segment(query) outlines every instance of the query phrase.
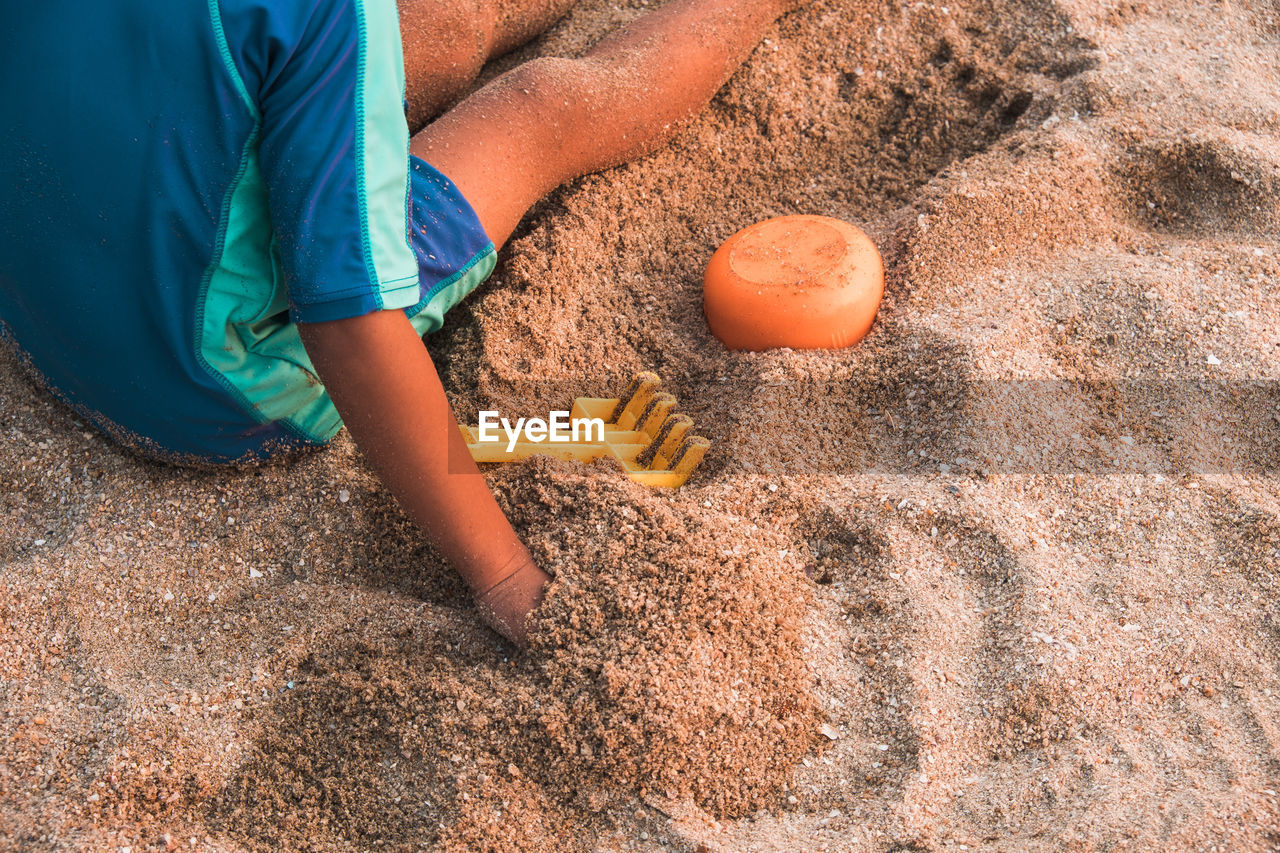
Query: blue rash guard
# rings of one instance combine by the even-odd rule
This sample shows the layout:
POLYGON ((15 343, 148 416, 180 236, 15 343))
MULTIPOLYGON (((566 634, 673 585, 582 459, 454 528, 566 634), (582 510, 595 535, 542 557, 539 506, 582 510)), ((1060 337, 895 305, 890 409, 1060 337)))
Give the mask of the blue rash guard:
POLYGON ((330 440, 342 425, 300 342, 296 323, 330 321, 386 309, 404 309, 422 334, 439 327, 444 312, 484 279, 494 266, 494 249, 466 201, 448 179, 408 153, 401 43, 394 0, 214 0, 191 2, 42 0, 7 4, 0 14, 0 100, 7 127, 0 139, 0 331, 63 399, 101 428, 131 443, 172 458, 230 462, 330 440))

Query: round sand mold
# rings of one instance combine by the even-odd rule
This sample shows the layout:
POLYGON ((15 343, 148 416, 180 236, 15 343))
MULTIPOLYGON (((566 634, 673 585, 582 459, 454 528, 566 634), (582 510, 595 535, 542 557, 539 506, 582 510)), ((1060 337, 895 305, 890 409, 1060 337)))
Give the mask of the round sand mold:
POLYGON ((842 348, 858 342, 869 330, 883 295, 884 269, 878 250, 866 234, 851 224, 830 217, 797 215, 768 219, 745 228, 728 239, 711 258, 704 279, 704 311, 712 331, 729 349, 756 350, 784 347, 797 349, 842 348))

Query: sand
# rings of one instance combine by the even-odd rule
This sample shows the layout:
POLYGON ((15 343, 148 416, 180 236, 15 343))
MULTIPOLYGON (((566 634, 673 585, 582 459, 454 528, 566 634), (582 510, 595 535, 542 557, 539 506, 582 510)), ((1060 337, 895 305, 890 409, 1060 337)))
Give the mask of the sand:
MULTIPOLYGON (((1280 843, 1280 375, 1280 126, 1280 10, 1265 2, 1005 0, 943 4, 827 0, 781 21, 709 109, 656 155, 558 190, 527 217, 491 281, 428 342, 459 414, 473 422, 482 407, 537 415, 581 395, 609 395, 639 369, 656 369, 714 447, 693 481, 674 493, 642 489, 611 468, 542 460, 490 470, 493 486, 542 564, 557 575, 531 651, 518 653, 480 625, 464 590, 369 473, 349 440, 291 463, 238 471, 190 471, 142 461, 97 434, 27 381, 9 354, 0 365, 0 848, 26 850, 1274 850, 1280 843), (728 353, 709 333, 701 314, 700 273, 718 243, 745 224, 788 212, 836 215, 868 230, 887 261, 886 300, 870 336, 847 352, 728 353)), ((585 1, 547 35, 490 71, 539 54, 572 54, 646 5, 585 1)))

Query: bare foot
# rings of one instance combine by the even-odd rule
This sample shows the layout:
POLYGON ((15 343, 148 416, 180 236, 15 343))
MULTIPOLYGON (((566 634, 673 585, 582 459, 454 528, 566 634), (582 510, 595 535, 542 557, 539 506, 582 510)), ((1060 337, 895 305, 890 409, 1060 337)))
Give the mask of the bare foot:
POLYGON ((528 633, 527 618, 541 603, 545 596, 545 588, 552 578, 530 561, 526 562, 505 578, 486 590, 476 592, 474 596, 482 621, 523 649, 528 647, 528 633))

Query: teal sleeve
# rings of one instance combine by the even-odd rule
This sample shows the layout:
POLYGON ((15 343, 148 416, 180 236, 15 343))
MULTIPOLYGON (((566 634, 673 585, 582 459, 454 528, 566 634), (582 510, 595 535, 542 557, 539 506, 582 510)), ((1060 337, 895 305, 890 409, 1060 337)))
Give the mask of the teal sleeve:
POLYGON ((257 71, 262 126, 260 160, 291 310, 295 321, 312 322, 340 319, 386 308, 405 308, 419 300, 417 266, 409 242, 409 133, 403 109, 404 80, 398 19, 394 0, 323 0, 315 4, 271 4, 278 21, 268 31, 258 59, 247 63, 257 71), (288 51, 272 49, 281 42, 291 45, 288 51), (297 11, 297 6, 308 6, 306 15, 297 11))

